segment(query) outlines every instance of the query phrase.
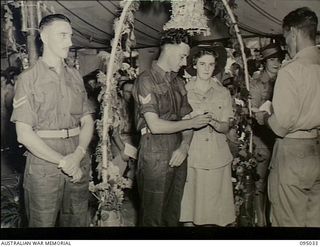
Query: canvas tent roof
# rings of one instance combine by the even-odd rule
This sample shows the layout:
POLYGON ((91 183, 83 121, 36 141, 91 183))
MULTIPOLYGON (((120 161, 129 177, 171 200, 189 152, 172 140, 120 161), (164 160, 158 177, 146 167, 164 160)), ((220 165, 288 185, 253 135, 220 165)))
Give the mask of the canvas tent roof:
MULTIPOLYGON (((119 1, 48 1, 47 4, 54 7, 55 11, 64 13, 70 17, 72 21, 74 29, 74 45, 81 47, 97 47, 106 46, 113 37, 113 22, 118 10, 119 1)), ((277 35, 281 34, 281 21, 286 14, 299 7, 307 6, 317 13, 320 20, 320 0, 239 0, 235 2, 238 6, 235 11, 243 34, 246 36, 252 36, 277 35)), ((159 34, 164 24, 169 18, 170 13, 164 8, 159 8, 154 11, 137 11, 135 15, 135 32, 138 47, 150 46, 154 46, 158 44, 159 34)), ((203 39, 215 39, 228 38, 229 36, 224 24, 220 22, 217 18, 211 18, 213 10, 207 9, 206 13, 209 18, 209 25, 211 29, 211 36, 203 39)))
MULTIPOLYGON (((119 1, 89 0, 91 1, 74 1, 56 0, 54 1, 44 1, 48 7, 53 7, 56 13, 64 13, 71 19, 73 28, 74 35, 73 40, 74 48, 106 48, 110 47, 110 41, 113 37, 113 28, 114 18, 119 15, 118 11, 119 1)), ((256 36, 268 36, 281 35, 281 21, 286 14, 299 7, 306 6, 310 8, 317 13, 318 18, 320 19, 320 0, 236 0, 237 7, 235 13, 238 17, 238 22, 244 37, 256 36)), ((142 47, 157 46, 159 41, 160 32, 163 26, 170 18, 169 6, 170 2, 162 2, 162 5, 168 6, 145 10, 140 10, 135 13, 135 33, 137 40, 137 48, 142 47)), ((214 18, 212 14, 215 11, 207 4, 205 12, 209 19, 208 24, 211 30, 211 35, 208 37, 198 37, 201 41, 206 40, 217 40, 229 37, 228 29, 218 18, 214 18)), ((2 35, 1 46, 2 54, 5 47, 5 36, 2 35)), ((318 25, 318 30, 320 33, 320 25, 318 25)))

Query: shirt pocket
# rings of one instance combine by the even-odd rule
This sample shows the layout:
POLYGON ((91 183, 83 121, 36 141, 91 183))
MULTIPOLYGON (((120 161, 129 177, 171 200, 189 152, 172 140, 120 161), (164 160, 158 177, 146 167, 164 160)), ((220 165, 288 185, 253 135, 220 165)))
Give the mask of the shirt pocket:
POLYGON ((35 126, 42 128, 48 128, 52 123, 52 126, 56 117, 56 111, 58 107, 58 95, 57 91, 58 91, 57 85, 54 81, 50 81, 47 79, 42 79, 47 81, 43 83, 37 83, 32 93, 32 104, 33 104, 32 108, 35 113, 35 126))
POLYGON ((163 84, 158 84, 155 88, 154 92, 157 98, 158 98, 159 114, 162 115, 166 114, 166 113, 170 112, 171 108, 171 100, 169 88, 167 84, 161 83, 163 84))
POLYGON ((224 101, 222 100, 213 100, 210 105, 210 108, 208 105, 208 111, 212 112, 215 115, 213 116, 216 120, 221 121, 223 120, 224 106, 224 101))
POLYGON ((209 112, 208 107, 204 104, 198 99, 197 98, 194 94, 188 93, 188 101, 190 105, 191 106, 193 111, 191 113, 191 117, 192 117, 196 116, 200 114, 204 114, 205 112, 209 112))
POLYGON ((36 86, 33 93, 34 95, 34 101, 36 109, 37 110, 41 109, 45 112, 49 111, 51 107, 52 108, 56 107, 57 97, 57 87, 56 83, 51 81, 52 82, 48 82, 40 84, 36 86))

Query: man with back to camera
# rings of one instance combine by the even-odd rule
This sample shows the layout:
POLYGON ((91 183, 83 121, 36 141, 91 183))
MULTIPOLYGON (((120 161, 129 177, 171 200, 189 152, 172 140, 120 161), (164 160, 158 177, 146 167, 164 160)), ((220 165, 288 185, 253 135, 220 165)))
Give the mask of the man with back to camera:
POLYGON ((193 110, 187 100, 187 93, 182 79, 177 74, 181 67, 186 65, 186 60, 190 50, 189 44, 189 37, 186 31, 181 29, 169 29, 163 33, 161 40, 161 52, 158 60, 153 62, 151 69, 142 73, 135 82, 133 90, 133 94, 136 106, 135 110, 137 129, 141 132, 140 147, 138 159, 137 178, 138 187, 140 198, 140 207, 139 224, 142 226, 177 226, 180 215, 180 207, 187 171, 186 160, 187 154, 192 137, 192 130, 181 132, 193 128, 200 128, 207 125, 211 118, 208 114, 199 115, 193 118, 181 120, 193 110))
POLYGON ((320 52, 315 41, 318 22, 316 14, 308 8, 304 7, 290 12, 283 20, 283 31, 291 61, 284 65, 279 71, 274 90, 273 101, 272 101, 274 112, 267 121, 271 128, 278 136, 274 147, 268 184, 268 192, 271 204, 271 216, 272 226, 293 227, 320 227, 320 146, 317 131, 320 125, 320 52))
POLYGON ((43 17, 39 25, 40 36, 43 43, 43 53, 41 58, 31 67, 20 75, 16 84, 16 90, 13 105, 14 109, 11 119, 16 125, 18 141, 24 145, 28 150, 24 179, 25 200, 26 210, 30 227, 54 227, 59 214, 59 226, 70 227, 87 226, 88 191, 90 160, 86 152, 92 136, 94 123, 91 115, 92 111, 88 105, 88 101, 82 78, 77 70, 66 65, 64 61, 68 54, 71 44, 72 30, 69 19, 61 14, 54 14, 43 17))

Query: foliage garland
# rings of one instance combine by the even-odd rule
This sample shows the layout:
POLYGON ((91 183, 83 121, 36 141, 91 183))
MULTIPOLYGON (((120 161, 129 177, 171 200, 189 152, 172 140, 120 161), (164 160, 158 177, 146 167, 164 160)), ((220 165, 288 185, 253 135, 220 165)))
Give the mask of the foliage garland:
MULTIPOLYGON (((125 45, 122 44, 120 37, 117 41, 113 41, 113 49, 115 49, 114 58, 114 65, 111 78, 108 80, 108 75, 100 74, 99 78, 103 83, 102 89, 99 98, 102 102, 101 106, 102 118, 96 122, 100 140, 97 150, 97 159, 99 176, 102 177, 103 184, 97 185, 95 189, 92 186, 91 191, 105 191, 102 193, 110 193, 110 186, 101 186, 106 184, 110 178, 108 170, 115 168, 110 159, 111 155, 110 147, 109 132, 122 124, 120 111, 121 105, 116 91, 118 79, 120 78, 119 70, 123 67, 122 64, 124 58, 124 54, 129 52, 134 43, 133 31, 134 12, 139 8, 137 3, 131 6, 121 28, 121 37, 127 37, 125 45), (107 160, 103 160, 103 151, 107 152, 107 160), (108 93, 106 93, 108 82, 110 87, 108 93)), ((253 190, 253 178, 256 177, 255 168, 257 163, 253 154, 251 122, 251 109, 249 95, 249 80, 246 66, 244 67, 246 76, 245 84, 241 86, 241 89, 236 96, 235 118, 232 123, 232 127, 238 137, 237 143, 238 147, 237 155, 234 159, 232 166, 235 178, 234 185, 236 210, 238 218, 245 216, 247 220, 247 225, 252 225, 253 219, 252 213, 247 211, 252 208, 249 206, 253 190)), ((231 8, 225 0, 213 1, 217 14, 224 19, 231 30, 230 33, 233 37, 233 41, 240 43, 243 59, 245 61, 244 47, 238 27, 231 9, 236 7, 235 1, 231 1, 231 8), (237 36, 238 40, 234 38, 237 36)), ((119 19, 115 19, 114 30, 119 30, 119 19)), ((122 8, 127 1, 121 1, 122 8)), ((125 187, 119 187, 120 191, 125 187)))
POLYGON ((113 130, 117 128, 124 129, 124 122, 122 119, 122 105, 117 91, 118 83, 121 76, 120 71, 124 69, 131 78, 136 75, 131 67, 124 63, 124 58, 131 54, 131 48, 135 46, 134 25, 134 13, 139 7, 139 2, 124 0, 119 3, 122 9, 120 17, 115 19, 114 25, 115 37, 112 41, 112 50, 111 54, 105 53, 105 59, 108 63, 107 74, 100 72, 98 79, 101 84, 101 90, 98 99, 101 102, 100 107, 101 119, 96 121, 99 141, 96 151, 96 157, 98 176, 101 182, 95 185, 91 183, 89 189, 99 201, 97 216, 102 215, 100 210, 113 210, 120 211, 123 199, 123 189, 129 186, 128 181, 119 174, 119 169, 112 162, 111 143, 110 136, 113 130))
POLYGON ((254 181, 258 179, 258 176, 256 172, 257 161, 254 155, 254 147, 252 143, 252 123, 251 102, 249 88, 249 77, 246 59, 246 55, 244 51, 244 44, 236 20, 236 16, 232 13, 236 6, 235 0, 228 1, 224 0, 220 0, 224 6, 224 10, 221 10, 221 4, 216 1, 214 2, 222 18, 226 20, 226 22, 230 29, 234 30, 229 32, 232 36, 234 44, 238 42, 241 51, 244 67, 245 81, 240 82, 239 89, 235 97, 235 116, 234 120, 231 124, 231 132, 234 132, 238 138, 237 145, 237 151, 232 164, 234 183, 234 196, 236 209, 236 213, 238 218, 238 225, 243 226, 253 226, 254 224, 253 195, 254 197, 254 181))

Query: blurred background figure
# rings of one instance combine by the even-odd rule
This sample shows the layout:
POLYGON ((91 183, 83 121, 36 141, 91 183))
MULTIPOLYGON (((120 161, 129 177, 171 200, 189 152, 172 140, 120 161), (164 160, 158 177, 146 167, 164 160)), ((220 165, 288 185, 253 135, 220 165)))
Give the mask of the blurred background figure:
MULTIPOLYGON (((255 212, 256 210, 257 222, 258 226, 267 226, 266 216, 267 190, 266 192, 267 176, 267 172, 270 160, 270 156, 275 140, 275 136, 271 130, 265 126, 262 126, 254 122, 253 127, 254 136, 253 141, 255 145, 255 155, 258 163, 257 168, 257 172, 260 178, 256 183, 255 212)), ((267 101, 272 101, 273 90, 278 71, 280 68, 281 63, 284 58, 284 53, 279 45, 272 43, 261 49, 262 59, 263 71, 252 78, 250 84, 250 91, 252 99, 252 108, 255 109, 255 115, 258 116, 264 113, 257 110, 267 101)))
POLYGON ((114 156, 113 163, 118 166, 120 170, 120 174, 125 176, 129 178, 133 182, 135 170, 135 161, 126 154, 125 153, 125 147, 126 143, 131 145, 137 148, 138 138, 138 133, 136 133, 134 126, 134 103, 132 93, 133 85, 133 81, 123 76, 120 78, 119 87, 120 100, 122 105, 121 110, 121 114, 123 126, 119 126, 119 127, 113 130, 112 141, 112 152, 114 156))
POLYGON ((260 52, 258 49, 254 49, 253 54, 253 56, 249 59, 247 61, 249 75, 252 77, 254 73, 254 72, 259 71, 262 65, 261 60, 262 60, 260 52))

